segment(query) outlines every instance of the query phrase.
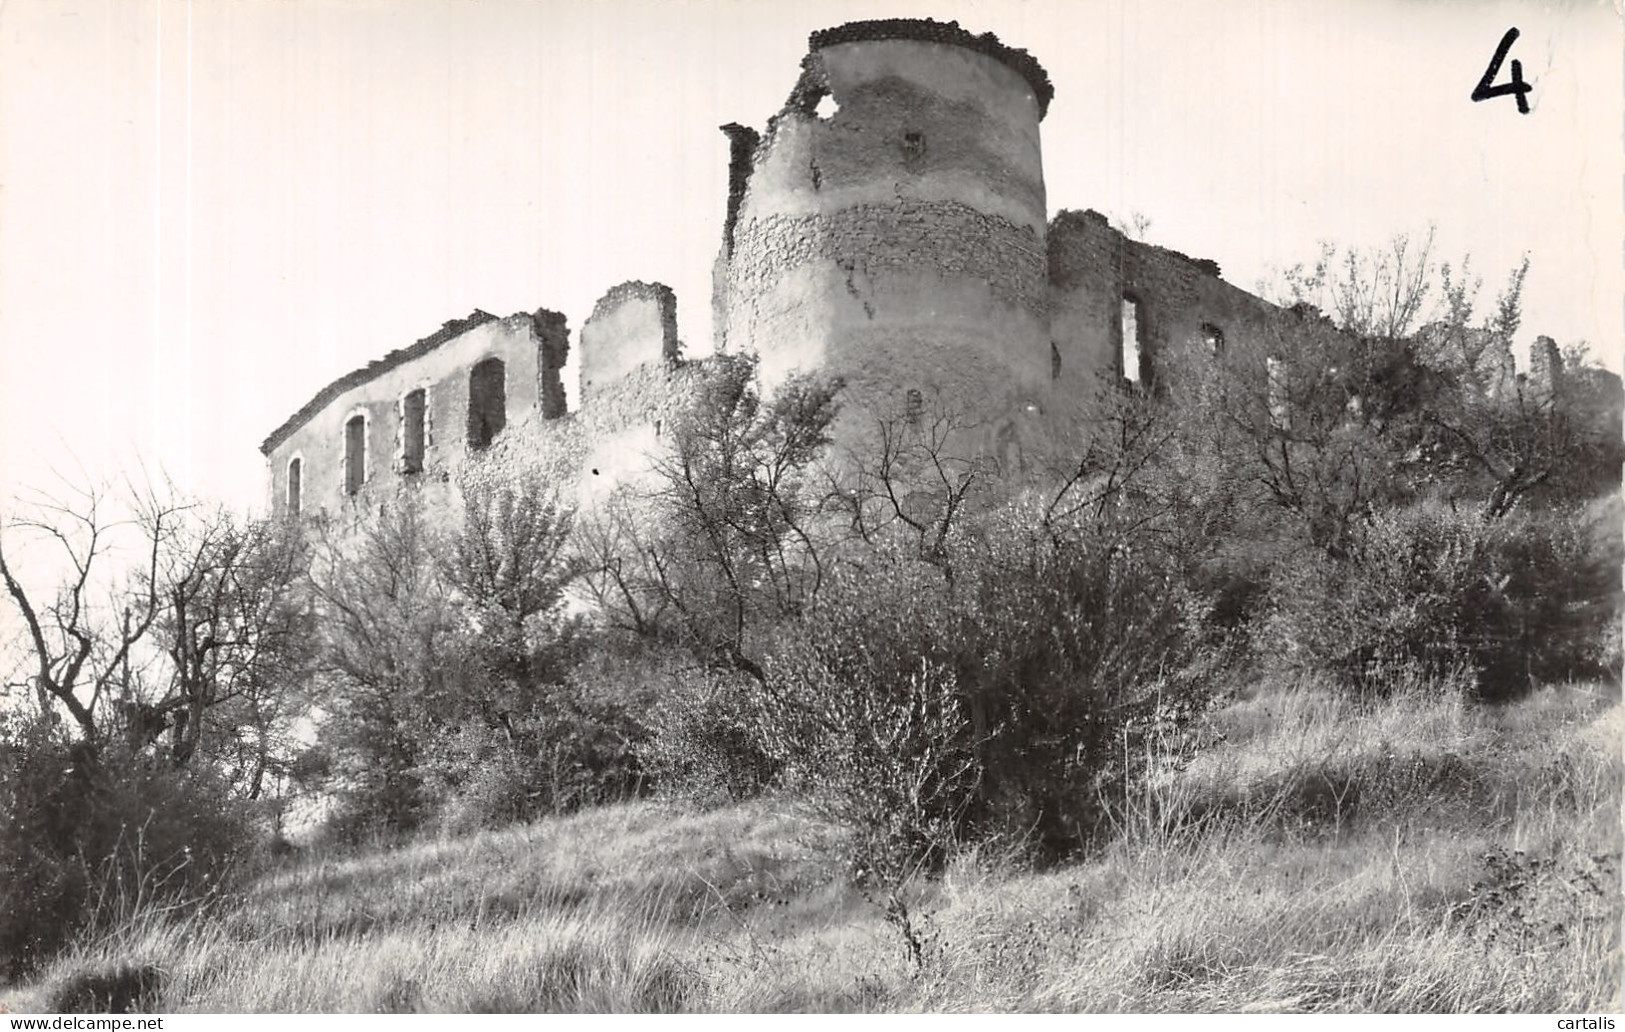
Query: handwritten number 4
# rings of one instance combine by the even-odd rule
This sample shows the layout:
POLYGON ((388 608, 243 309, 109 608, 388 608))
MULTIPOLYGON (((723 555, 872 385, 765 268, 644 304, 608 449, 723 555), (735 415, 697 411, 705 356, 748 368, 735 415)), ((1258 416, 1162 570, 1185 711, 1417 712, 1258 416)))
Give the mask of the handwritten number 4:
POLYGON ((1493 83, 1510 48, 1519 35, 1519 30, 1515 27, 1509 29, 1502 38, 1482 77, 1471 94, 1471 99, 1476 102, 1510 94, 1515 96, 1519 112, 1527 115, 1530 110, 1526 95, 1533 91, 1533 86, 1523 80, 1521 61, 1512 59, 1510 69, 1510 82, 1497 85, 1493 83))

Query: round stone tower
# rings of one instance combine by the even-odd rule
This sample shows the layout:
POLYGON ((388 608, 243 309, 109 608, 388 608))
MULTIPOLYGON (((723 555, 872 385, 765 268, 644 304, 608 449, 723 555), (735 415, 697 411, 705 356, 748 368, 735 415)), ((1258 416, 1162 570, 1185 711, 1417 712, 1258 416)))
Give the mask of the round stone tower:
POLYGON ((852 23, 812 34, 800 78, 785 106, 760 134, 739 125, 724 126, 732 144, 728 214, 715 276, 714 308, 720 348, 759 353, 763 379, 769 386, 793 370, 825 369, 847 378, 849 401, 884 407, 887 398, 939 398, 960 411, 1011 412, 1050 378, 1051 352, 1047 313, 1046 210, 1039 126, 1053 92, 1045 72, 1029 54, 949 23, 904 19, 852 23))

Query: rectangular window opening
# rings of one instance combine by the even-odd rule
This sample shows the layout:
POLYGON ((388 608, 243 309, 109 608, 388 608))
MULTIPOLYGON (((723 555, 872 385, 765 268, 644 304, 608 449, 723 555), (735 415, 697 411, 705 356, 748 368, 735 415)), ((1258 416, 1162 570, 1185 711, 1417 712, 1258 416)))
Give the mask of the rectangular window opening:
POLYGON ((425 429, 426 393, 424 389, 410 391, 404 398, 402 405, 403 431, 402 472, 406 474, 418 473, 423 469, 425 453, 425 429))
POLYGON ((1131 384, 1138 385, 1142 380, 1142 368, 1143 356, 1138 302, 1134 298, 1126 296, 1122 299, 1121 310, 1121 325, 1122 339, 1121 366, 1123 378, 1131 384))
POLYGON ((354 495, 359 491, 366 478, 365 454, 366 444, 366 418, 364 414, 356 414, 345 423, 345 490, 347 494, 354 495))
POLYGON ((506 425, 505 367, 501 359, 486 358, 474 366, 469 378, 468 441, 471 448, 480 450, 488 447, 506 425))

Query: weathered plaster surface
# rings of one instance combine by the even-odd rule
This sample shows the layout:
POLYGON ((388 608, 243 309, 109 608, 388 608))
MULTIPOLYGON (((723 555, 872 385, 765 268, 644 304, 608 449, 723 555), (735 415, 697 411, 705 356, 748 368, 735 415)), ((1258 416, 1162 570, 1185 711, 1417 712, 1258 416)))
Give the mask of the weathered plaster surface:
POLYGON ((461 471, 461 479, 502 484, 529 478, 556 486, 564 501, 589 509, 618 486, 645 481, 659 452, 668 444, 673 427, 692 401, 704 362, 669 361, 657 353, 653 360, 640 363, 565 419, 547 422, 533 420, 517 426, 461 471))
POLYGON ((1032 82, 999 58, 965 46, 916 38, 842 39, 819 46, 817 37, 789 102, 757 142, 736 125, 729 129, 736 167, 730 190, 739 197, 716 273, 719 346, 759 353, 764 383, 770 387, 794 370, 823 369, 848 381, 848 406, 871 406, 900 385, 934 389, 963 406, 1009 408, 1011 392, 1034 389, 1042 380, 1049 353, 1044 187, 1038 125, 1043 111, 1032 82), (836 105, 827 118, 816 114, 826 95, 836 105), (749 159, 748 175, 736 166, 749 159))

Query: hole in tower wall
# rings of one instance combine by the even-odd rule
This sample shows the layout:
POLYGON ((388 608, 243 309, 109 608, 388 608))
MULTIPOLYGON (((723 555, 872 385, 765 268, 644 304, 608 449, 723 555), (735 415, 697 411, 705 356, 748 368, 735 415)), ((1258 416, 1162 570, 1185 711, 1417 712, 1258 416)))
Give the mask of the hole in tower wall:
POLYGON ((820 56, 816 54, 808 54, 803 60, 801 73, 783 108, 784 112, 793 112, 803 116, 830 117, 839 107, 831 96, 829 81, 820 56), (826 101, 834 107, 825 108, 826 101))
POLYGON ((923 164, 926 152, 926 141, 923 133, 913 130, 904 132, 902 144, 903 165, 911 170, 916 170, 923 164))
POLYGON ((818 100, 811 112, 818 118, 827 120, 833 118, 839 111, 839 103, 831 93, 825 93, 818 100))

